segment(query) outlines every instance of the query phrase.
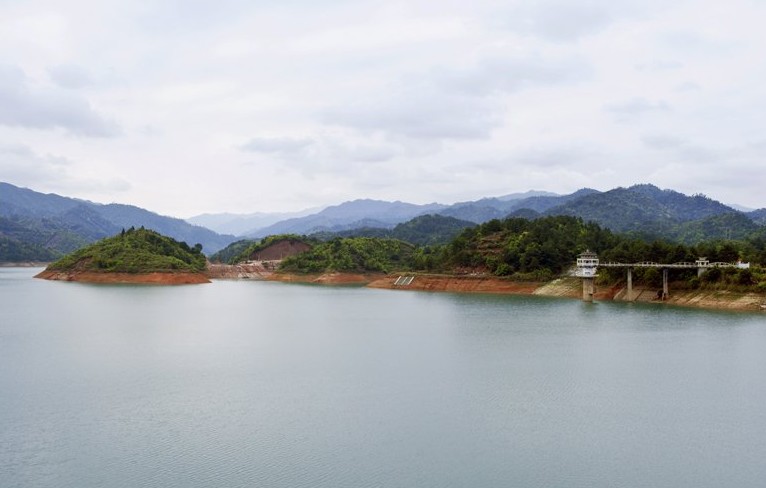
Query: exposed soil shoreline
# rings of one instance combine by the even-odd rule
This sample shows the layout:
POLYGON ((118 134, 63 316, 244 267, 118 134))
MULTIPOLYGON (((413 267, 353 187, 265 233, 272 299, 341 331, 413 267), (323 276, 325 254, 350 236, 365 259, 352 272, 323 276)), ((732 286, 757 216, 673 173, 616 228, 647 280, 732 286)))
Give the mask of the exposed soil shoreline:
POLYGON ((470 293, 489 293, 531 295, 543 284, 536 282, 514 282, 493 277, 479 276, 418 275, 411 275, 412 281, 405 281, 397 276, 387 276, 373 281, 367 285, 372 288, 378 288, 410 290, 470 293), (397 280, 409 283, 406 285, 396 285, 397 280))
MULTIPOLYGON (((550 282, 517 282, 490 276, 410 275, 353 274, 335 273, 305 275, 274 273, 265 279, 272 281, 327 284, 355 284, 380 289, 441 292, 534 295, 582 299, 582 285, 580 279, 567 277, 554 280, 550 282), (406 276, 413 277, 411 282, 400 279, 406 276), (408 285, 395 284, 403 281, 408 285)), ((609 287, 598 287, 594 296, 595 301, 615 301, 651 303, 697 308, 724 310, 753 311, 765 310, 766 295, 757 293, 722 290, 687 290, 671 288, 670 297, 664 301, 656 300, 656 289, 638 286, 634 287, 632 300, 628 300, 625 287, 619 286, 609 287)))
MULTIPOLYGON (((310 283, 328 285, 350 285, 381 289, 441 292, 506 294, 552 296, 580 299, 582 295, 581 281, 577 278, 566 277, 547 282, 516 282, 494 276, 474 275, 385 274, 375 273, 344 273, 298 274, 273 272, 273 267, 262 263, 252 263, 248 265, 210 265, 205 274, 184 272, 164 273, 159 272, 138 274, 122 273, 102 273, 82 271, 65 272, 45 270, 34 277, 43 279, 95 283, 121 283, 171 285, 209 283, 211 279, 246 279, 275 281, 289 283, 310 283), (403 280, 409 276, 413 280, 403 280)), ((595 301, 626 301, 663 304, 706 309, 751 311, 766 310, 766 294, 752 293, 723 290, 696 290, 674 289, 671 283, 669 299, 662 301, 656 300, 656 289, 638 286, 634 287, 632 299, 627 300, 627 291, 623 286, 598 287, 594 296, 595 301)))
POLYGON ((142 284, 165 285, 200 284, 210 283, 208 277, 202 273, 180 272, 125 273, 81 271, 67 271, 45 270, 34 276, 38 278, 49 280, 82 282, 89 283, 116 284, 142 284))
POLYGON ((330 285, 353 285, 368 286, 376 280, 384 278, 387 275, 379 274, 360 274, 331 272, 330 273, 314 274, 301 274, 273 273, 266 278, 266 280, 293 283, 312 283, 330 285))

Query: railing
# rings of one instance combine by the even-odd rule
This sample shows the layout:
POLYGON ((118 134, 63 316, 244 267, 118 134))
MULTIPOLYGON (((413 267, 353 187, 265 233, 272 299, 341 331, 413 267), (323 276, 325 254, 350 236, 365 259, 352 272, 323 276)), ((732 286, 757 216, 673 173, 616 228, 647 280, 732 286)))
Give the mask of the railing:
POLYGON ((747 263, 733 263, 717 262, 701 264, 688 262, 668 263, 645 262, 633 263, 609 262, 605 263, 599 263, 597 267, 614 268, 624 268, 628 267, 633 268, 662 268, 679 269, 686 268, 690 269, 709 268, 743 267, 749 267, 747 263))
POLYGON ((410 285, 413 281, 414 280, 414 276, 398 276, 394 283, 393 284, 397 286, 406 286, 410 285))

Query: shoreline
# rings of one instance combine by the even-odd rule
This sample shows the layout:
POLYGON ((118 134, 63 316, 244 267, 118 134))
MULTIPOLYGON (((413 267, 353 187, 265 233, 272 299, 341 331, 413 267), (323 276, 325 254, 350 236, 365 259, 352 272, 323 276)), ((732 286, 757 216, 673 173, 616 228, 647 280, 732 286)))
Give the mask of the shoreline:
POLYGON ((136 284, 169 285, 201 284, 212 283, 204 273, 180 272, 116 273, 93 272, 89 271, 59 271, 46 269, 34 276, 36 278, 57 281, 61 281, 106 284, 136 284))
MULTIPOLYGON (((361 286, 370 288, 409 291, 522 295, 532 295, 578 299, 582 298, 582 286, 579 278, 569 277, 558 278, 549 282, 518 282, 492 276, 401 273, 393 274, 371 273, 346 273, 336 272, 305 274, 281 273, 259 266, 247 267, 237 266, 227 270, 225 266, 220 266, 216 271, 209 269, 204 273, 176 272, 130 273, 66 272, 51 270, 44 270, 33 277, 48 280, 111 284, 135 284, 174 285, 211 283, 211 279, 220 280, 248 280, 342 286, 361 286), (403 280, 410 277, 411 281, 403 280), (398 284, 404 281, 406 285, 398 284)), ((597 287, 593 300, 664 304, 689 308, 735 311, 766 311, 766 294, 725 290, 689 289, 674 289, 671 283, 669 299, 662 301, 657 300, 655 288, 635 285, 632 300, 627 300, 625 287, 621 285, 597 287)), ((35 267, 32 263, 28 263, 19 267, 35 267)))
MULTIPOLYGON (((582 300, 582 286, 580 278, 564 277, 547 282, 516 282, 492 276, 466 276, 419 274, 349 274, 333 272, 333 273, 302 275, 286 273, 275 273, 265 278, 269 281, 276 281, 288 283, 309 283, 329 285, 356 285, 370 288, 409 291, 522 295, 532 295, 567 298, 582 300), (404 277, 413 277, 412 281, 405 285, 397 285, 397 280, 404 277)), ((656 300, 656 291, 653 287, 635 286, 632 300, 627 300, 624 286, 617 285, 609 287, 598 287, 593 300, 605 302, 612 301, 631 303, 649 303, 701 309, 736 311, 766 311, 766 295, 753 292, 743 292, 724 290, 691 290, 679 289, 674 291, 671 284, 670 297, 664 301, 656 300)))

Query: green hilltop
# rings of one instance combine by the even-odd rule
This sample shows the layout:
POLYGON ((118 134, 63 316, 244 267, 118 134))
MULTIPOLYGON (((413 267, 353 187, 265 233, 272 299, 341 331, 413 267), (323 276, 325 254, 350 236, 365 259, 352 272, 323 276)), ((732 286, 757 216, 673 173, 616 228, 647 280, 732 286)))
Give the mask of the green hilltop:
POLYGON ((186 242, 180 242, 151 230, 143 228, 135 229, 131 227, 112 237, 103 239, 95 243, 71 253, 48 266, 47 270, 66 271, 117 272, 128 273, 171 272, 183 271, 190 272, 203 272, 206 267, 206 260, 200 244, 190 247, 186 242))
POLYGON ((294 256, 289 257, 282 261, 279 270, 286 272, 311 273, 332 271, 349 272, 388 272, 411 268, 415 247, 411 244, 395 239, 359 237, 357 238, 338 238, 315 245, 311 250, 294 256))

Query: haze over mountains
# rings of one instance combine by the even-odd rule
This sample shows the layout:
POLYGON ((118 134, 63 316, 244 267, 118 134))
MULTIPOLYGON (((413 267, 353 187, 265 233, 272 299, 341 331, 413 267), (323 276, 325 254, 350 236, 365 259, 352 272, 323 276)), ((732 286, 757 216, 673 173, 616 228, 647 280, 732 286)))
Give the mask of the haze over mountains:
POLYGON ((192 223, 209 225, 213 230, 133 206, 120 204, 102 204, 51 194, 45 194, 0 182, 0 261, 48 260, 126 228, 143 226, 190 244, 201 243, 205 253, 212 254, 241 237, 255 238, 284 233, 304 234, 323 233, 353 234, 355 229, 365 229, 366 235, 376 235, 371 229, 389 229, 424 215, 451 217, 476 224, 513 215, 530 219, 548 215, 570 215, 593 221, 614 231, 629 232, 648 238, 662 238, 691 244, 704 239, 728 238, 735 239, 746 237, 766 225, 766 209, 743 212, 700 194, 690 196, 646 184, 606 191, 583 189, 567 195, 533 191, 446 205, 437 203, 419 205, 410 203, 360 199, 321 209, 292 213, 256 213, 248 215, 206 214, 189 219, 192 223))
MULTIPOLYGON (((514 193, 499 197, 482 199, 475 202, 463 202, 447 205, 436 203, 420 205, 397 201, 393 202, 367 199, 359 199, 324 208, 314 212, 306 211, 284 218, 272 218, 283 214, 257 214, 261 220, 274 219, 269 224, 251 227, 237 234, 242 236, 255 237, 286 233, 307 234, 317 232, 339 232, 361 227, 390 228, 420 215, 439 214, 479 223, 495 218, 503 218, 507 213, 502 209, 511 208, 519 201, 532 198, 560 198, 555 193, 532 190, 524 193, 514 193), (466 218, 471 214, 475 218, 466 218)), ((210 229, 220 232, 231 229, 232 214, 204 214, 186 220, 197 225, 208 225, 210 229)), ((248 216, 238 216, 237 226, 242 222, 255 222, 248 216)))
POLYGON ((272 213, 257 212, 249 214, 235 214, 229 213, 207 214, 203 214, 184 219, 189 223, 210 229, 218 233, 236 235, 245 235, 258 229, 263 228, 283 220, 307 216, 323 210, 322 206, 296 212, 272 213))

